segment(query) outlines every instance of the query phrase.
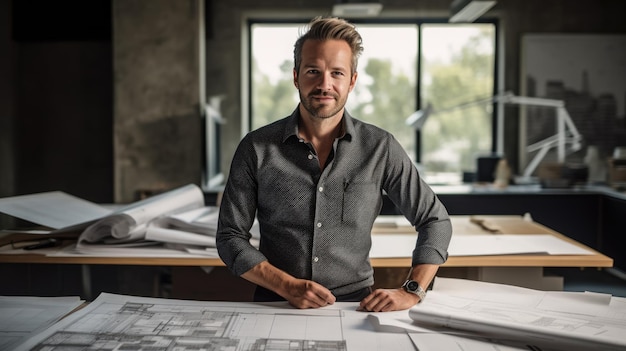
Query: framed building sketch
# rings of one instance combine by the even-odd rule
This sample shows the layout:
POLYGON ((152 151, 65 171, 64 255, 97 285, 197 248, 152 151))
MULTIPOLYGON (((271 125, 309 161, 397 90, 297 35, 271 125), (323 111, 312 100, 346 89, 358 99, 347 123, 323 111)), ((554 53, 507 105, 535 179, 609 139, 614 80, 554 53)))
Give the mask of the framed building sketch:
MULTIPOLYGON (((521 48, 521 95, 551 99, 563 100, 574 124, 583 137, 583 145, 582 150, 572 154, 565 160, 574 162, 581 161, 587 146, 596 145, 604 158, 610 156, 615 147, 626 145, 626 35, 566 34, 527 34, 522 37, 521 48)), ((554 111, 544 107, 525 107, 520 109, 520 167, 523 168, 533 156, 527 152, 525 147, 556 133, 556 115, 554 111)), ((544 160, 552 160, 556 159, 553 151, 544 160)))

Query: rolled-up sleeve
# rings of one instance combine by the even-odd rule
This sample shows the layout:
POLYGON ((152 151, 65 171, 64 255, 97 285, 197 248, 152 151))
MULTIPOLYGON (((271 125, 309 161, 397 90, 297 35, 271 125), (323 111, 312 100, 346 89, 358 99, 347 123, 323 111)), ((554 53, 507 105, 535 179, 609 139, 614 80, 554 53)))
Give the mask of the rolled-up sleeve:
POLYGON ((250 230, 254 222, 256 211, 257 193, 256 189, 257 185, 255 178, 254 155, 250 138, 244 138, 238 147, 232 160, 230 172, 222 197, 216 237, 216 243, 219 255, 227 267, 235 274, 239 276, 267 258, 250 243, 251 234, 250 230))
POLYGON ((448 213, 444 206, 433 191, 421 178, 417 169, 395 138, 389 138, 387 168, 388 168, 387 179, 385 183, 385 190, 390 198, 403 214, 412 224, 416 228, 418 235, 415 248, 412 254, 412 265, 421 264, 442 264, 448 259, 448 248, 452 234, 452 227, 448 213))

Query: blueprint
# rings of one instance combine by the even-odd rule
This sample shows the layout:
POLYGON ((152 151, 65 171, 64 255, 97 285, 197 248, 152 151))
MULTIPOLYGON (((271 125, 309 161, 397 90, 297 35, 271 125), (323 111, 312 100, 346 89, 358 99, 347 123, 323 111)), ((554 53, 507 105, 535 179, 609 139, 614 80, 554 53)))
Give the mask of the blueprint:
POLYGON ((303 351, 375 351, 402 350, 419 351, 460 350, 464 351, 575 350, 626 350, 626 299, 604 294, 538 291, 506 285, 437 277, 433 289, 424 301, 409 310, 375 313, 357 311, 358 303, 341 302, 318 309, 295 309, 286 302, 266 303, 199 301, 138 297, 103 293, 97 299, 46 329, 31 336, 23 343, 11 350, 63 351, 70 350, 95 351, 118 350, 185 351, 195 350, 246 351, 292 350, 303 351))
MULTIPOLYGON (((298 310, 282 303, 278 305, 229 302, 204 302, 135 297, 109 294, 104 293, 86 307, 76 312, 20 346, 17 350, 44 350, 48 351, 73 349, 90 350, 174 350, 178 351, 193 350, 323 350, 332 351, 347 350, 346 335, 343 324, 356 325, 353 335, 358 337, 360 326, 355 319, 346 318, 346 311, 339 309, 298 310)), ((360 315, 363 319, 365 314, 350 311, 360 315)), ((410 345, 408 336, 405 341, 410 345)))

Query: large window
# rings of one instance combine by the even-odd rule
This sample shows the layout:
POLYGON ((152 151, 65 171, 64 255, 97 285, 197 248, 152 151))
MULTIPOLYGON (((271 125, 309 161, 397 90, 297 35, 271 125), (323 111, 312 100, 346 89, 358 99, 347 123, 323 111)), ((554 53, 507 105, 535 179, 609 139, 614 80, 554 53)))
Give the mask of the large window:
MULTIPOLYGON (((469 24, 427 23, 392 21, 388 23, 356 22, 357 27, 363 38, 364 51, 359 61, 357 85, 348 99, 347 108, 354 117, 375 124, 393 133, 416 163, 428 183, 459 183, 464 171, 474 171, 476 155, 492 152, 492 112, 488 104, 456 108, 466 103, 491 96, 494 90, 495 54, 495 25, 491 23, 469 24), (430 103, 433 113, 420 131, 406 125, 407 116, 430 103)), ((254 129, 290 114, 298 104, 298 96, 293 84, 293 45, 306 23, 272 23, 250 21, 250 125, 254 129)))

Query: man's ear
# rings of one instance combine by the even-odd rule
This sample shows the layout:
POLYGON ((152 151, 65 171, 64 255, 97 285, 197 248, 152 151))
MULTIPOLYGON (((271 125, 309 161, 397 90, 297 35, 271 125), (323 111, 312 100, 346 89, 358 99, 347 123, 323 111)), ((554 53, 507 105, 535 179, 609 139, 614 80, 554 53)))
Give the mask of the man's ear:
POLYGON ((350 87, 349 90, 351 92, 355 86, 356 84, 358 73, 359 72, 354 72, 351 77, 350 87))
POLYGON ((294 67, 293 72, 293 80, 294 86, 298 89, 299 89, 298 78, 298 74, 296 70, 295 69, 294 67))

